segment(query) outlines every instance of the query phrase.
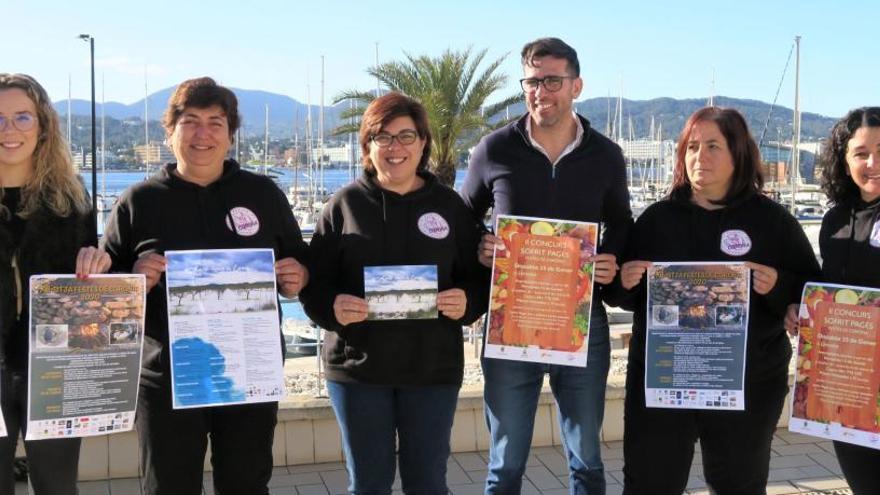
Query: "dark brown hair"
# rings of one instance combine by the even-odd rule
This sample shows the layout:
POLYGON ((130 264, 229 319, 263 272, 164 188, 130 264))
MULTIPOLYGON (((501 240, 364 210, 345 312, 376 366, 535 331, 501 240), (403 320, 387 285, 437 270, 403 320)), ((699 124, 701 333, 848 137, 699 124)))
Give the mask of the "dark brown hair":
POLYGON ((168 135, 172 134, 177 121, 188 107, 203 109, 218 104, 226 115, 230 140, 234 140, 234 136, 240 125, 240 117, 238 111, 238 103, 235 95, 230 89, 217 84, 211 77, 202 77, 184 81, 177 87, 170 97, 163 118, 163 125, 168 135))
POLYGON ((761 167, 760 153, 757 145, 750 133, 745 119, 738 111, 730 108, 704 107, 691 115, 685 124, 677 144, 672 186, 669 194, 670 198, 678 200, 691 200, 692 188, 686 169, 685 158, 690 137, 696 124, 702 122, 712 122, 716 124, 727 142, 727 146, 732 156, 734 170, 730 186, 724 198, 716 204, 727 204, 762 191, 764 183, 761 167))
POLYGON ((538 39, 525 44, 521 52, 521 61, 523 66, 532 66, 533 59, 548 56, 555 58, 563 59, 567 61, 569 74, 574 77, 580 77, 580 70, 579 61, 575 50, 559 38, 549 37, 538 39))
POLYGON ((383 127, 396 118, 409 116, 414 121, 419 137, 426 140, 417 170, 426 170, 430 159, 432 139, 425 108, 413 98, 397 92, 391 92, 373 100, 366 109, 362 117, 359 138, 362 154, 362 162, 364 169, 368 175, 375 175, 375 169, 370 157, 370 144, 373 137, 382 131, 383 127))
POLYGON ((833 126, 829 139, 819 157, 819 162, 822 167, 821 185, 829 200, 836 204, 847 203, 860 198, 860 190, 848 173, 848 165, 846 158, 848 143, 858 129, 864 127, 880 127, 880 107, 861 107, 850 111, 833 126))

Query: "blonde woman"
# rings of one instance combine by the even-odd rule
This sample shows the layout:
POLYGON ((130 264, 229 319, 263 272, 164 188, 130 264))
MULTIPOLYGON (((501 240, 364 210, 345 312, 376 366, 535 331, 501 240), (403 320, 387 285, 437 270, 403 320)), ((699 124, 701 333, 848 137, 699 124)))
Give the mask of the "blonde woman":
MULTIPOLYGON (((0 73, 0 401, 9 436, 0 438, 0 493, 14 493, 13 461, 19 433, 25 436, 27 419, 28 311, 29 279, 31 275, 45 273, 76 273, 81 276, 108 271, 110 257, 91 246, 95 240, 89 199, 72 165, 69 148, 59 130, 58 118, 44 89, 31 77, 21 74, 0 73)), ((79 439, 54 439, 24 442, 35 495, 60 495, 75 494, 80 443, 79 439)))

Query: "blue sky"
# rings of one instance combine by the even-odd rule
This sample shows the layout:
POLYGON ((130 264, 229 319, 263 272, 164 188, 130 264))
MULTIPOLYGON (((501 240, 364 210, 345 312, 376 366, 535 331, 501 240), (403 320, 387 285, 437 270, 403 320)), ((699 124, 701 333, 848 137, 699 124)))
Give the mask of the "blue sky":
MULTIPOLYGON (((717 2, 653 1, 502 1, 365 2, 326 0, 308 3, 293 1, 233 1, 197 2, 155 0, 143 2, 45 0, 35 1, 5 0, 3 7, 3 55, 0 70, 31 73, 44 84, 55 101, 67 98, 69 74, 74 98, 89 97, 88 45, 74 38, 82 32, 95 36, 99 102, 102 73, 106 81, 106 100, 132 104, 144 95, 144 70, 150 92, 173 85, 187 78, 209 74, 228 86, 282 93, 304 102, 310 85, 312 103, 319 103, 321 54, 325 56, 325 102, 345 88, 369 89, 376 85, 364 72, 374 61, 378 41, 380 62, 402 58, 403 53, 438 55, 445 49, 487 48, 490 60, 508 54, 502 69, 510 78, 506 94, 516 91, 520 72, 518 54, 524 42, 542 36, 559 36, 578 50, 586 86, 582 98, 617 96, 622 84, 624 98, 645 99, 658 97, 703 98, 709 96, 713 70, 717 95, 772 101, 795 35, 802 35, 801 94, 803 110, 838 117, 854 106, 877 105, 880 67, 876 60, 876 0, 801 0, 717 2)), ((782 105, 793 106, 793 60, 779 100, 782 105)))
POLYGON ((394 266, 364 266, 365 292, 371 292, 408 289, 428 289, 437 287, 437 265, 398 265, 394 266))
POLYGON ((245 251, 227 250, 220 252, 213 252, 209 254, 201 252, 182 252, 166 254, 169 261, 167 273, 169 286, 218 284, 251 282, 272 282, 275 278, 272 250, 255 250, 245 251))

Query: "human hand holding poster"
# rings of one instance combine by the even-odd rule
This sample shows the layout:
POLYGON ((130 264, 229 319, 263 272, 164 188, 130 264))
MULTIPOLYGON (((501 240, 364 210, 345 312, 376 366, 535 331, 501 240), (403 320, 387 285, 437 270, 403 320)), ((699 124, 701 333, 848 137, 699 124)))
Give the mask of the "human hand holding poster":
POLYGON ((495 252, 488 319, 488 335, 485 348, 485 357, 587 367, 587 347, 591 309, 594 263, 587 260, 595 254, 598 238, 598 224, 592 223, 498 215, 495 234, 505 243, 505 250, 495 252))
POLYGON ((750 284, 749 269, 742 263, 655 263, 648 270, 648 293, 646 325, 646 364, 645 389, 646 407, 699 409, 744 410, 744 381, 750 284))
POLYGON ((131 430, 133 426, 139 382, 144 329, 145 281, 143 275, 91 275, 83 280, 71 275, 39 275, 31 277, 29 338, 28 411, 27 440, 67 437, 82 437, 131 430))
POLYGON ((168 260, 166 277, 172 376, 173 404, 174 409, 277 401, 284 397, 284 388, 274 258, 272 249, 226 249, 222 250, 170 251, 164 253, 168 260))
POLYGON ((854 444, 880 450, 880 346, 877 341, 880 327, 880 289, 808 282, 804 289, 799 314, 799 340, 796 367, 796 376, 789 425, 791 431, 854 444))

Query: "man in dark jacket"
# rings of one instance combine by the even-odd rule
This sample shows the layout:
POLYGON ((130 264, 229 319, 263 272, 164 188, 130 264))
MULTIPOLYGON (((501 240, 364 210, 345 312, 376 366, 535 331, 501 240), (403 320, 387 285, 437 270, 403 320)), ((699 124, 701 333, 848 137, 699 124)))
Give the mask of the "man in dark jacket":
MULTIPOLYGON (((583 88, 576 51, 558 38, 545 38, 526 44, 522 52, 524 77, 521 81, 529 114, 485 137, 474 150, 461 195, 480 221, 491 206, 495 215, 502 214, 600 223, 604 231, 595 263, 595 281, 603 285, 612 281, 618 268, 616 260, 623 248, 632 222, 623 156, 618 146, 591 128, 589 121, 573 112, 573 102, 583 88)), ((486 493, 519 493, 530 446, 538 398, 545 374, 550 374, 550 382, 558 407, 560 424, 570 469, 570 493, 605 494, 605 483, 599 443, 610 354, 607 318, 599 296, 595 298, 591 317, 587 368, 483 358, 485 404, 491 439, 486 493)), ((485 235, 481 244, 480 257, 484 265, 491 266, 493 250, 505 247, 496 236, 485 235)))

